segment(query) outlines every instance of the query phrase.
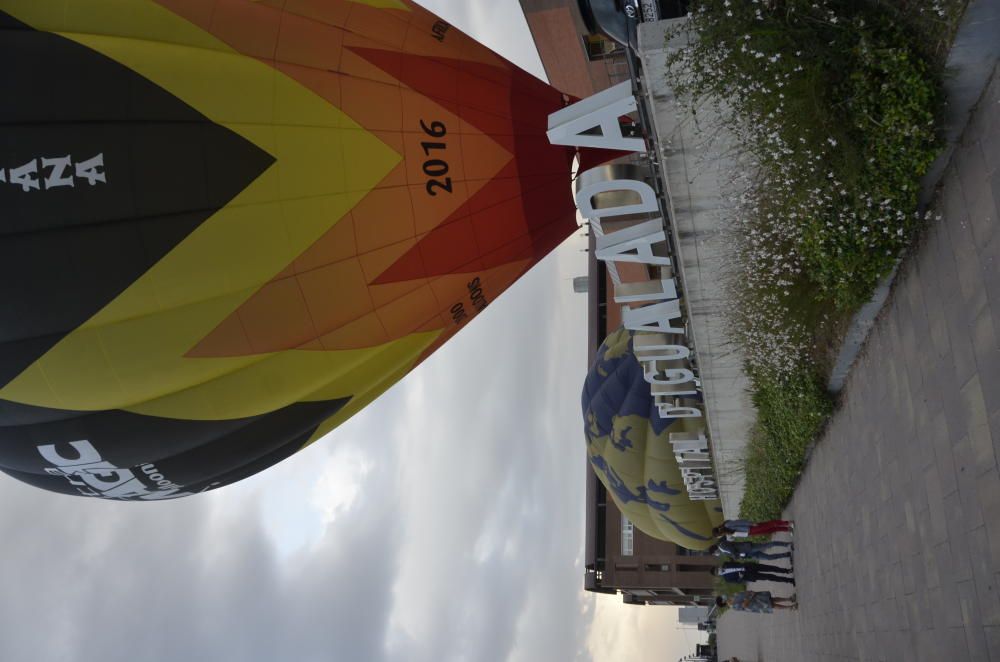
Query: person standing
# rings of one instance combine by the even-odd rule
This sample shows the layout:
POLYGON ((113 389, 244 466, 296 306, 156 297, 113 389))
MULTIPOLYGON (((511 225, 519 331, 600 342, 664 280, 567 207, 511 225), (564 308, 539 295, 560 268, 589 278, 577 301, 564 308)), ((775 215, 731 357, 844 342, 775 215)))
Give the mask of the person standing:
POLYGON ((780 532, 794 532, 794 522, 786 520, 772 520, 755 523, 745 519, 735 519, 733 520, 725 520, 723 524, 712 530, 717 536, 725 534, 735 537, 762 536, 780 532))
POLYGON ((738 592, 730 596, 720 596, 716 598, 716 605, 720 607, 727 606, 735 611, 744 611, 752 613, 773 613, 773 609, 797 609, 797 602, 795 596, 784 598, 776 598, 768 591, 749 591, 738 592))
POLYGON ((718 543, 710 547, 708 551, 714 555, 724 554, 736 560, 774 560, 792 558, 791 551, 792 547, 791 543, 774 541, 762 543, 729 541, 721 538, 718 543), (772 549, 783 549, 783 552, 768 552, 772 549))
POLYGON ((767 564, 732 561, 724 563, 720 566, 711 569, 711 573, 722 578, 725 582, 737 584, 758 581, 771 581, 795 585, 795 579, 788 576, 790 569, 767 564))

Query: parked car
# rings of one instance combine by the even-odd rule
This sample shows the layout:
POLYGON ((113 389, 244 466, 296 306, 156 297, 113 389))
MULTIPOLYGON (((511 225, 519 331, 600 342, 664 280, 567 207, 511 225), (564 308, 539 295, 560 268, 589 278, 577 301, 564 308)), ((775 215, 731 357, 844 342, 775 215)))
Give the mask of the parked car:
POLYGON ((594 33, 601 33, 623 45, 634 44, 636 27, 637 23, 684 16, 687 12, 688 0, 578 0, 581 13, 589 30, 594 33))
POLYGON ((682 17, 687 15, 689 0, 639 0, 640 8, 640 17, 643 22, 682 17))

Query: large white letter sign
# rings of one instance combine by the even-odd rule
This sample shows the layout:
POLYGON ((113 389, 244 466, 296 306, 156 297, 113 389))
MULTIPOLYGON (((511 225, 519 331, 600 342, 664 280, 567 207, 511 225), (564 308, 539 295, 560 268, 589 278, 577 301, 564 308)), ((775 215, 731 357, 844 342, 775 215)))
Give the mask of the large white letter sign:
POLYGON ((702 416, 701 410, 696 407, 673 406, 668 403, 662 403, 658 401, 656 403, 660 418, 697 418, 702 416))
MULTIPOLYGON (((674 368, 672 369, 658 370, 652 373, 644 371, 644 378, 648 383, 659 386, 669 386, 688 383, 694 381, 695 377, 692 371, 684 368, 674 368), (663 377, 659 377, 662 373, 663 377)), ((652 393, 667 395, 671 394, 678 395, 674 392, 669 390, 663 391, 658 391, 658 389, 652 389, 652 393)))
POLYGON ((643 181, 631 179, 607 179, 608 175, 615 172, 604 166, 591 169, 580 175, 575 200, 581 215, 588 219, 594 220, 610 216, 617 216, 642 213, 659 212, 659 204, 655 190, 643 181), (636 193, 639 198, 639 202, 611 207, 594 207, 594 197, 603 193, 624 192, 629 191, 636 193))
POLYGON ((671 361, 687 359, 690 355, 690 349, 686 346, 668 343, 668 337, 664 334, 641 332, 636 332, 633 336, 633 349, 639 361, 671 361), (651 356, 646 352, 652 352, 651 356))
POLYGON ((683 327, 671 327, 671 320, 682 318, 683 314, 680 309, 679 300, 677 299, 633 309, 629 306, 624 306, 622 312, 624 326, 630 330, 682 334, 686 333, 683 327))
POLYGON ((650 388, 651 392, 654 397, 654 402, 658 407, 661 405, 667 405, 678 398, 683 398, 689 396, 698 396, 700 392, 697 387, 687 386, 656 384, 650 382, 650 388), (693 387, 695 390, 690 390, 693 387), (689 390, 683 390, 685 388, 689 390))
POLYGON ((636 262, 650 265, 669 266, 673 263, 669 257, 654 255, 653 250, 653 245, 667 242, 661 218, 657 218, 631 227, 602 236, 597 237, 596 246, 596 258, 603 261, 626 262, 636 262))
POLYGON ((550 115, 547 134, 550 144, 620 150, 636 152, 646 152, 646 146, 643 138, 623 137, 618 118, 636 110, 637 104, 632 92, 632 81, 625 81, 580 101, 550 115), (592 132, 599 127, 600 134, 592 132))
POLYGON ((668 439, 672 446, 675 453, 683 453, 695 451, 699 452, 708 450, 708 443, 704 433, 699 431, 693 433, 689 432, 669 433, 668 439))

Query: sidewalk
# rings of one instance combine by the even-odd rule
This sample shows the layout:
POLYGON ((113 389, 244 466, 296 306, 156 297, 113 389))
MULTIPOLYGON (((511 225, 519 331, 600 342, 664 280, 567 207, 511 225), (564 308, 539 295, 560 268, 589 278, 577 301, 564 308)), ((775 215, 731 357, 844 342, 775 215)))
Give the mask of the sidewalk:
POLYGON ((943 218, 932 222, 915 254, 902 265, 899 279, 844 389, 844 402, 812 456, 786 514, 796 520, 796 573, 800 611, 760 616, 729 613, 719 623, 720 660, 733 656, 763 662, 829 660, 989 660, 1000 662, 1000 350, 1000 74, 996 71, 944 176, 936 208, 943 218))

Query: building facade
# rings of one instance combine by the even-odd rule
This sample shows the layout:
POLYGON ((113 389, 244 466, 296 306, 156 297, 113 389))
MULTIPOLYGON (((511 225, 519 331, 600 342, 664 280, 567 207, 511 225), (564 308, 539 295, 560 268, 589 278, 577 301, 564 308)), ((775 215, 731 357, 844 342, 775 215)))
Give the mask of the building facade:
POLYGON ((550 83, 563 92, 579 98, 584 98, 628 78, 628 70, 619 45, 601 35, 591 35, 586 25, 577 0, 519 0, 550 83))
POLYGON ((688 625, 696 625, 708 619, 710 608, 706 606, 698 607, 681 607, 678 611, 678 623, 688 625))

